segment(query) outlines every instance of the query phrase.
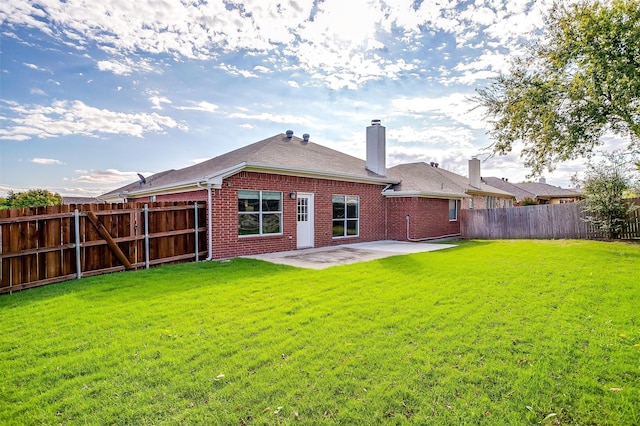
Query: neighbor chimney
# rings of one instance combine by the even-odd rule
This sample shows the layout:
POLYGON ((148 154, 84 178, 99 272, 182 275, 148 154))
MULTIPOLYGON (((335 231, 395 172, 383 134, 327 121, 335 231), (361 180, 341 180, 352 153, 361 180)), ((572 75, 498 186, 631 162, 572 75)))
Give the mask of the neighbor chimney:
POLYGON ((469 184, 476 188, 480 188, 481 179, 480 162, 478 158, 474 156, 469 162, 469 184))
POLYGON ((380 124, 380 120, 374 119, 366 130, 366 169, 381 176, 386 176, 386 144, 385 127, 380 124))

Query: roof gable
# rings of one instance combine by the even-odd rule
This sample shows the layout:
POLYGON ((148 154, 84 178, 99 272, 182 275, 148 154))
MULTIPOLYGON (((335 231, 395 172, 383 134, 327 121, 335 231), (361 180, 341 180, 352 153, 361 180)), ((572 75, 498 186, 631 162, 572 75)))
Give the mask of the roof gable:
POLYGON ((191 166, 176 170, 161 172, 147 178, 145 184, 141 185, 137 181, 103 195, 106 198, 128 191, 130 195, 150 191, 154 188, 175 188, 179 185, 195 185, 234 168, 257 168, 267 170, 271 169, 282 174, 291 174, 321 176, 346 180, 356 180, 375 181, 392 183, 394 179, 388 179, 366 169, 364 160, 294 136, 290 138, 283 134, 279 134, 240 148, 191 166))

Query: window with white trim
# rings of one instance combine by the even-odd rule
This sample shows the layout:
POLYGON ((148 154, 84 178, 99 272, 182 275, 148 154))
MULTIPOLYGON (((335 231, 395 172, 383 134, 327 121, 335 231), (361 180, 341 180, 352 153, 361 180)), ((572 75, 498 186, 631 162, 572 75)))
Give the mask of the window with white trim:
POLYGON ((457 221, 458 217, 458 200, 453 199, 449 199, 449 220, 452 221, 457 221))
POLYGON ((282 192, 249 190, 238 190, 238 234, 242 236, 261 235, 278 234, 282 233, 282 192))
POLYGON ((341 195, 332 195, 333 209, 333 226, 332 237, 351 237, 359 235, 359 196, 341 195))

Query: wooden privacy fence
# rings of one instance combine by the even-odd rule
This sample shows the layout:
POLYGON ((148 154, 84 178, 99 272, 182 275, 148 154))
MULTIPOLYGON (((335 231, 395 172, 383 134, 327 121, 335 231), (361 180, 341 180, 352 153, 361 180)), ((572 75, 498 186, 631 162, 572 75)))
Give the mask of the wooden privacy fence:
MULTIPOLYGON (((603 239, 608 237, 585 219, 588 213, 584 211, 580 203, 513 207, 509 208, 483 209, 461 210, 461 236, 465 238, 486 239, 603 239)), ((621 235, 621 239, 640 239, 640 211, 635 210, 621 235)), ((634 201, 638 204, 638 200, 634 201)))
POLYGON ((173 202, 169 203, 140 203, 67 205, 28 209, 0 210, 0 294, 71 279, 130 269, 137 269, 163 263, 197 260, 206 254, 206 203, 173 202))

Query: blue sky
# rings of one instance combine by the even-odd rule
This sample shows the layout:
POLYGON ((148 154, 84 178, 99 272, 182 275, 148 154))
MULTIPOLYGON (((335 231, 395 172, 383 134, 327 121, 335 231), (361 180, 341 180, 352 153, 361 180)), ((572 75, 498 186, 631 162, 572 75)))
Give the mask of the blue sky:
MULTIPOLYGON (((301 0, 289 1, 247 0, 109 0, 90 2, 83 0, 4 0, 0 3, 1 39, 0 154, 0 193, 42 188, 70 196, 96 196, 138 179, 136 173, 147 175, 169 169, 181 168, 291 129, 299 136, 309 132, 312 141, 359 157, 365 158, 365 127, 378 118, 387 129, 387 165, 419 161, 435 161, 448 170, 467 175, 467 160, 476 154, 483 159, 482 176, 506 177, 514 183, 525 179, 529 171, 523 168, 517 149, 512 155, 488 158, 487 125, 470 98, 500 71, 507 71, 510 58, 520 53, 523 43, 539 30, 551 1, 503 0, 452 1, 448 0, 301 0)), ((549 184, 569 186, 570 176, 584 167, 584 160, 568 163, 545 175, 549 184)))

